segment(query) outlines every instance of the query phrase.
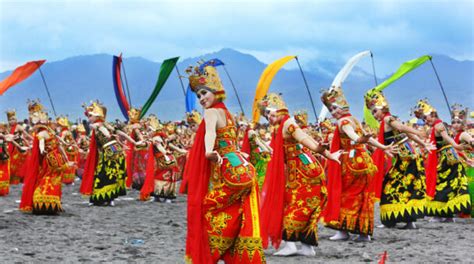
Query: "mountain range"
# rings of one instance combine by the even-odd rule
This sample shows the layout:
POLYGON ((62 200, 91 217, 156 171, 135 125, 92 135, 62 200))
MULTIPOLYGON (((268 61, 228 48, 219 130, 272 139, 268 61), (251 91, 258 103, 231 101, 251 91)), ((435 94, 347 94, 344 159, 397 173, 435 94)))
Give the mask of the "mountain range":
MULTIPOLYGON (((41 68, 58 114, 68 114, 71 121, 84 117, 81 105, 97 98, 108 107, 108 120, 123 118, 118 107, 113 90, 112 75, 112 54, 95 54, 71 57, 60 61, 47 62, 41 68)), ((390 104, 392 113, 398 115, 403 119, 410 119, 410 110, 419 99, 427 97, 444 119, 449 120, 449 113, 436 76, 430 63, 427 62, 391 85, 384 92, 390 104)), ((194 58, 179 59, 178 67, 182 76, 189 65, 195 65, 197 61, 218 58, 224 62, 241 99, 246 115, 251 117, 251 109, 257 83, 262 72, 267 65, 253 56, 228 48, 194 58)), ((460 103, 468 107, 473 107, 474 69, 474 61, 459 61, 444 55, 433 55, 433 60, 450 104, 460 103)), ((151 61, 141 57, 124 58, 125 72, 133 106, 138 107, 142 106, 152 92, 158 76, 160 62, 151 61)), ((274 79, 270 88, 270 92, 281 92, 291 112, 303 109, 308 111, 310 120, 314 120, 314 116, 302 76, 297 67, 281 69, 274 79)), ((26 100, 39 98, 52 114, 51 107, 40 73, 36 72, 31 77, 7 91, 0 98, 0 109, 2 113, 9 109, 15 108, 20 119, 27 117, 26 100)), ((161 120, 177 120, 184 117, 185 107, 183 91, 176 71, 173 72, 148 113, 156 113, 161 120)), ((315 61, 305 64, 304 73, 318 113, 321 109, 320 92, 321 88, 329 86, 344 62, 315 61)), ((362 118, 363 93, 374 86, 374 76, 357 66, 343 85, 346 97, 351 106, 351 113, 362 118)), ((237 100, 228 77, 223 69, 219 67, 220 75, 227 92, 226 104, 232 112, 240 111, 237 100)), ((12 71, 0 73, 0 79, 6 78, 12 71)), ((390 76, 377 79, 379 83, 390 76)), ((6 120, 6 115, 1 115, 0 120, 6 120)), ((397 69, 399 65, 394 65, 393 70, 397 69)), ((187 79, 182 80, 187 86, 187 79)))

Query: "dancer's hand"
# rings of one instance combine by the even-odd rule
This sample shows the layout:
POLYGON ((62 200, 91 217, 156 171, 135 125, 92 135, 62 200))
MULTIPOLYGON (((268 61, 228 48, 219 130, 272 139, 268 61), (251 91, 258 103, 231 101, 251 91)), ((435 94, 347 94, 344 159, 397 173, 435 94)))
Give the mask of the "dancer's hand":
POLYGON ((329 144, 327 143, 322 143, 318 144, 318 145, 314 151, 316 153, 322 153, 329 148, 329 144))
POLYGON ((222 165, 223 160, 222 158, 217 151, 214 151, 206 153, 205 157, 211 161, 216 162, 220 165, 221 163, 222 165))
POLYGON ((370 134, 365 134, 361 136, 357 139, 356 143, 363 144, 368 142, 369 140, 373 135, 374 134, 368 133, 370 134))
POLYGON ((437 149, 435 145, 428 140, 427 140, 425 141, 424 142, 424 148, 429 152, 433 150, 436 150, 437 149))
POLYGON ((387 148, 384 149, 385 154, 389 157, 392 158, 394 153, 395 154, 399 152, 397 151, 399 151, 397 146, 395 146, 393 142, 389 145, 385 147, 387 148))
POLYGON ((338 151, 331 153, 327 156, 328 159, 336 162, 339 164, 341 163, 339 159, 343 152, 342 150, 338 150, 338 151))

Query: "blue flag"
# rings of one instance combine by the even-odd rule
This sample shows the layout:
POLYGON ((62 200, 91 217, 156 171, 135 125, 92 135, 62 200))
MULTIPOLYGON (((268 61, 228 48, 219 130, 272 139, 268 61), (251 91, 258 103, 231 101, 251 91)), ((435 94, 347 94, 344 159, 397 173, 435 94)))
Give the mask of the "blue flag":
POLYGON ((191 87, 188 85, 186 93, 186 99, 185 97, 186 105, 186 112, 191 112, 192 110, 196 110, 196 102, 197 98, 195 94, 191 91, 191 87))

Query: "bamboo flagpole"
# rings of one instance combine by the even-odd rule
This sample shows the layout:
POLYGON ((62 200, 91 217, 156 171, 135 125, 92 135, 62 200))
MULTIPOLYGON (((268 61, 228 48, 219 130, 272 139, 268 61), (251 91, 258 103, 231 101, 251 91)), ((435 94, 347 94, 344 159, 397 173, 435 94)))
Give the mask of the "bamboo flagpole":
POLYGON ((180 82, 184 97, 186 97, 186 92, 181 76, 179 69, 177 65, 176 63, 175 68, 178 75, 178 78, 180 82))
POLYGON ((448 99, 443 86, 441 82, 440 78, 433 62, 432 63, 432 59, 431 55, 429 59, 436 76, 442 92, 447 106, 448 110, 451 116, 451 110, 450 105, 448 101, 448 99))
POLYGON ((296 61, 298 65, 302 76, 305 84, 306 89, 308 93, 310 101, 312 106, 313 112, 315 116, 316 121, 318 120, 318 116, 315 107, 314 102, 312 98, 312 96, 310 92, 309 87, 307 82, 303 71, 299 61, 298 56, 295 56, 296 61))
POLYGON ((241 110, 243 115, 245 116, 245 113, 242 105, 236 88, 233 81, 224 64, 222 65, 224 69, 224 70, 230 81, 236 96, 241 110))
POLYGON ((57 115, 53 101, 49 90, 43 73, 41 69, 41 67, 38 68, 39 71, 44 85, 50 102, 52 107, 53 112, 56 118, 57 115))

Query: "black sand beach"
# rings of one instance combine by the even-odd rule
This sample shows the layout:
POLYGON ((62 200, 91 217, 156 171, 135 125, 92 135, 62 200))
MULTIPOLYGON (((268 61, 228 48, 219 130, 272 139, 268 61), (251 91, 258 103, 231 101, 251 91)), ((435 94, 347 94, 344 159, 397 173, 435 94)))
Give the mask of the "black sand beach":
MULTIPOLYGON (((79 184, 72 186, 64 186, 63 191, 63 207, 66 211, 59 216, 38 216, 22 213, 17 209, 20 196, 20 186, 12 186, 10 196, 0 198, 0 236, 3 240, 0 244, 0 263, 75 263, 79 262, 96 263, 184 263, 184 254, 186 230, 186 196, 181 196, 172 204, 152 202, 141 202, 137 200, 138 192, 130 191, 127 196, 115 201, 115 207, 90 207, 87 200, 78 194, 79 184)), ((426 220, 417 222, 419 229, 415 230, 382 229, 376 228, 373 242, 359 243, 351 241, 333 242, 327 239, 335 232, 320 226, 320 243, 315 257, 272 257, 273 249, 267 250, 267 263, 336 263, 377 262, 384 251, 388 252, 388 263, 453 263, 474 261, 474 221, 470 219, 457 219, 456 223, 430 223, 426 220)), ((376 210, 376 225, 380 224, 376 210)))

